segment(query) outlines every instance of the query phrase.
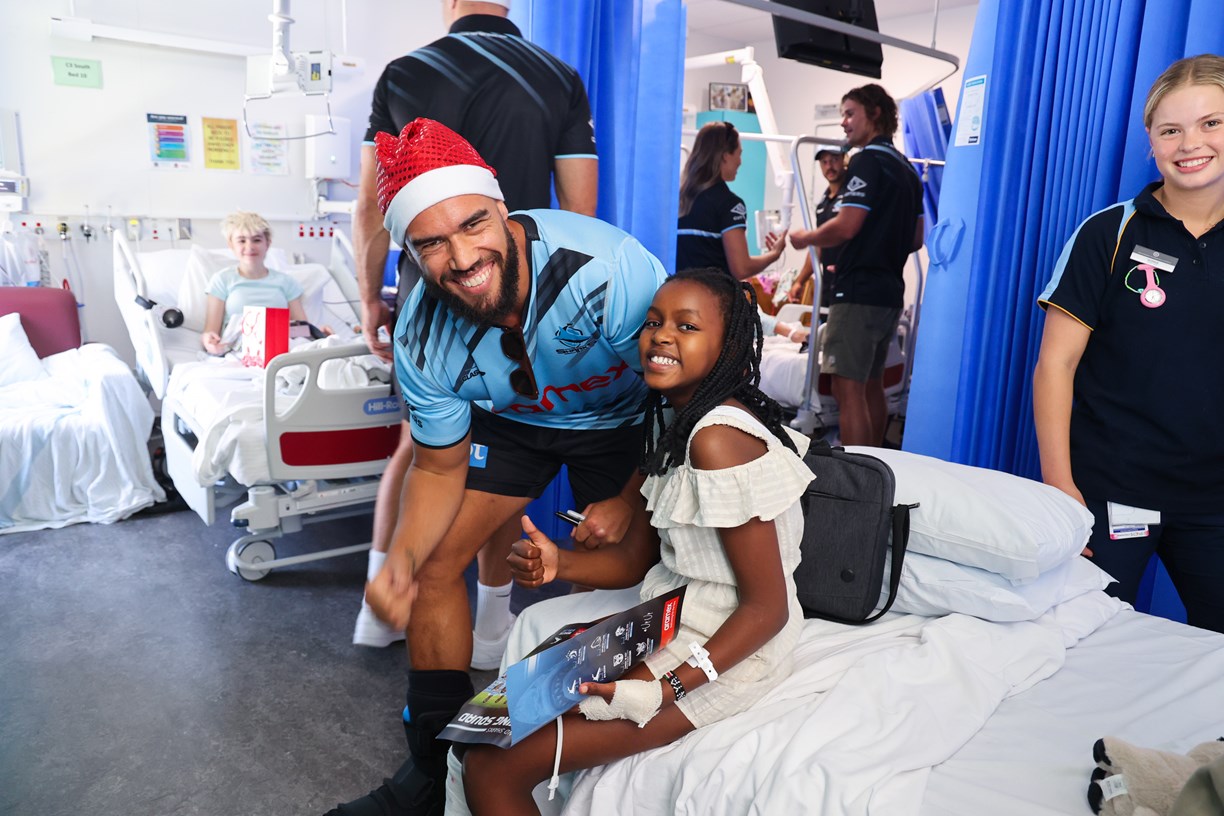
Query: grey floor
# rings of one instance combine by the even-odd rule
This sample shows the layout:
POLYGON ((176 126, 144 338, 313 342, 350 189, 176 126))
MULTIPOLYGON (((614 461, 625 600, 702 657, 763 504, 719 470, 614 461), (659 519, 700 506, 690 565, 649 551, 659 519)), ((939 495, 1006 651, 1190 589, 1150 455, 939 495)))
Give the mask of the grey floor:
MULTIPOLYGON (((316 814, 367 791, 398 766, 405 752, 399 713, 403 706, 407 660, 404 648, 372 649, 351 646, 351 632, 365 577, 364 553, 286 568, 257 583, 247 583, 225 570, 224 553, 235 534, 227 522, 208 528, 192 513, 185 511, 134 518, 111 526, 87 525, 0 537, 0 813, 24 816, 244 814, 316 814)), ((276 543, 278 556, 368 541, 368 516, 311 526, 276 543)), ((515 609, 535 600, 516 589, 515 609)), ((493 673, 472 673, 478 689, 493 673)))

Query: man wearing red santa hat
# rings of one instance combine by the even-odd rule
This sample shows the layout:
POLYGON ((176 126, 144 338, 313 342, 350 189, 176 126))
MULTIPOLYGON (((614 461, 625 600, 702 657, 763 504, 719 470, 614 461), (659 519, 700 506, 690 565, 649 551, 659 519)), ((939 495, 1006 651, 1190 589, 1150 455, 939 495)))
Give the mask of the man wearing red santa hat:
MULTIPOLYGON (((494 172, 462 137, 434 120, 416 119, 396 138, 381 132, 377 137, 379 203, 390 235, 415 256, 423 272, 399 318, 393 338, 397 377, 408 406, 416 455, 406 477, 396 531, 382 571, 367 586, 365 599, 387 625, 407 628, 411 662, 405 722, 412 757, 381 789, 335 813, 353 814, 441 813, 447 746, 435 737, 474 691, 467 673, 472 643, 470 612, 463 572, 479 548, 502 524, 521 515, 565 464, 577 506, 620 530, 647 522, 636 473, 645 386, 641 379, 637 341, 650 301, 666 274, 660 262, 630 235, 597 219, 553 209, 508 213, 494 172)), ((610 544, 608 558, 643 558, 610 544)))

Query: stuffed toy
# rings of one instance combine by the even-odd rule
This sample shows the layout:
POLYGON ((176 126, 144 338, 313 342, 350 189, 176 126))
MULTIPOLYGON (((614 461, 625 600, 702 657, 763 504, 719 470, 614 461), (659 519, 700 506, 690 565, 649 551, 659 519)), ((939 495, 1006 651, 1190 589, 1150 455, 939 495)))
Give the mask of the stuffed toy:
POLYGON ((1093 757, 1098 766, 1092 773, 1088 794, 1088 800, 1093 812, 1105 816, 1167 816, 1186 783, 1199 768, 1224 756, 1224 738, 1198 745, 1184 755, 1159 750, 1139 748, 1115 737, 1106 737, 1095 742, 1093 749, 1093 757))

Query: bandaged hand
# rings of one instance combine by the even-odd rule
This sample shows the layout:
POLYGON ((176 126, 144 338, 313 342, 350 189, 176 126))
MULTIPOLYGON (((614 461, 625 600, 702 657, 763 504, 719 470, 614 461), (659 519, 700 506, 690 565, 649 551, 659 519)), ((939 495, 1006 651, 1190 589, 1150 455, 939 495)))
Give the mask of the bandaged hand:
POLYGON ((611 684, 582 684, 580 691, 591 694, 579 704, 579 710, 589 720, 599 720, 628 719, 643 727, 659 712, 662 702, 662 685, 657 681, 633 680, 621 680, 611 684), (609 687, 612 691, 610 703, 604 696, 594 696, 606 693, 609 687))

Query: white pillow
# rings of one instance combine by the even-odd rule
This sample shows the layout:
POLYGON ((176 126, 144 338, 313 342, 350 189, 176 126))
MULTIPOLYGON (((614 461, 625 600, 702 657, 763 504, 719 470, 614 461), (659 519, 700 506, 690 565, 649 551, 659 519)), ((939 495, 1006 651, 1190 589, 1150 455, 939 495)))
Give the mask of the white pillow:
POLYGON ((191 254, 191 249, 166 249, 154 251, 137 253, 138 263, 145 282, 148 298, 156 303, 168 306, 177 306, 184 271, 191 254))
POLYGON ((193 245, 188 256, 186 266, 178 293, 177 303, 184 316, 184 327, 196 332, 203 332, 205 323, 207 304, 207 287, 214 274, 236 263, 232 258, 197 245, 193 245))
MULTIPOLYGON (((1086 558, 1074 558, 1044 573, 1032 582, 1017 587, 998 574, 915 553, 907 553, 903 562, 901 583, 891 611, 930 616, 959 613, 997 622, 1027 621, 1036 619, 1055 605, 1092 591, 1105 589, 1114 580, 1086 558)), ((887 584, 881 595, 881 605, 887 597, 887 584)))
POLYGON ((1054 487, 1003 472, 961 465, 907 452, 881 448, 847 447, 848 451, 871 454, 888 464, 896 476, 895 503, 921 504, 911 512, 909 550, 997 573, 1016 583, 1028 581, 1081 553, 1091 533, 1093 518, 1086 508, 1054 487))
POLYGON ((13 312, 0 317, 0 359, 4 359, 4 364, 0 366, 0 387, 47 378, 48 374, 42 362, 30 344, 18 313, 13 312))

